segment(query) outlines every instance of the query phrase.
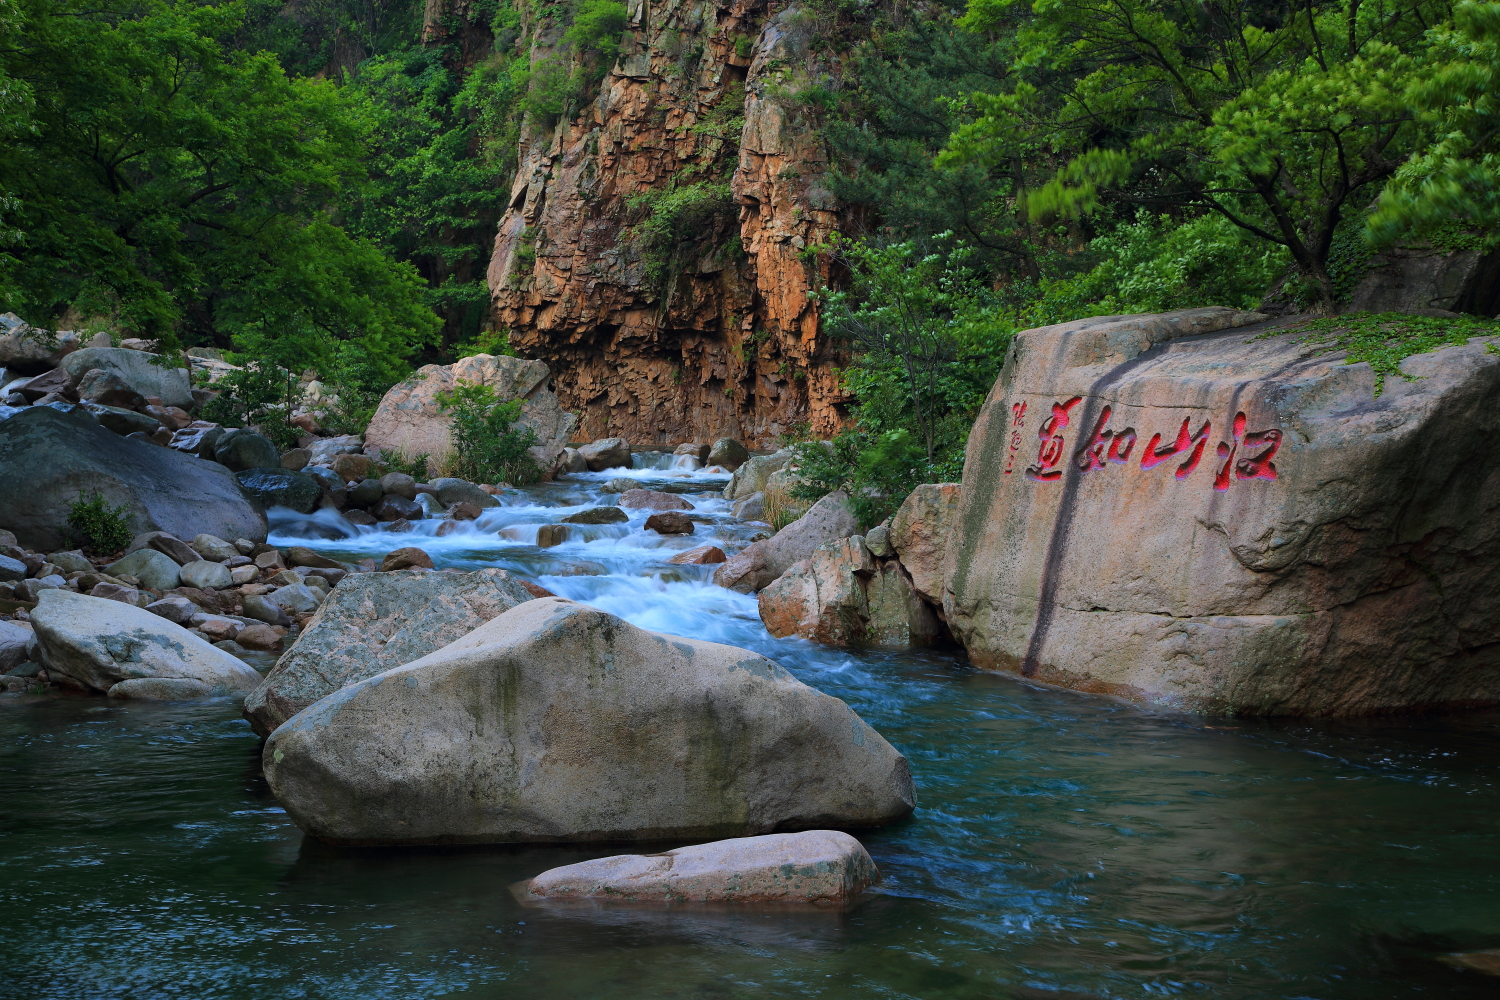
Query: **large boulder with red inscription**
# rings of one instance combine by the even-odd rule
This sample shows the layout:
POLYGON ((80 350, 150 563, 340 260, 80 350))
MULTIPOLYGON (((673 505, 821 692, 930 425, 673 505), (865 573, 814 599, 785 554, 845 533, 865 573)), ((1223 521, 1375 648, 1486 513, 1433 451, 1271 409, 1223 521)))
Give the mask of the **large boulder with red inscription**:
POLYGON ((1500 406, 1500 359, 1483 339, 1409 358, 1378 394, 1372 368, 1310 349, 1297 333, 1255 325, 1262 317, 1218 308, 1158 315, 1097 318, 1021 332, 969 438, 963 485, 944 562, 945 618, 975 663, 1074 688, 1215 713, 1334 715, 1500 703, 1500 406))
POLYGON ((552 375, 544 362, 505 356, 475 355, 446 366, 426 365, 385 394, 365 433, 365 450, 374 456, 387 451, 410 460, 426 455, 430 471, 440 469, 452 452, 452 414, 442 408, 437 395, 461 385, 476 385, 490 388, 500 401, 522 400, 518 423, 534 431, 537 440, 528 452, 545 473, 557 466, 577 418, 566 412, 548 386, 552 375))

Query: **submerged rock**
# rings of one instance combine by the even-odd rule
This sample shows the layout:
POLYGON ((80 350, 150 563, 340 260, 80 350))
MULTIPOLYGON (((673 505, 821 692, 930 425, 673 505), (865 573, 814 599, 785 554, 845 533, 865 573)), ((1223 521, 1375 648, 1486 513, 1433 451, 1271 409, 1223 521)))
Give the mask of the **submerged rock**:
POLYGON ((840 904, 848 902, 879 878, 876 867, 861 843, 844 832, 815 830, 732 839, 675 849, 651 855, 618 855, 547 870, 526 883, 524 896, 530 900, 605 899, 624 902, 716 902, 840 904))
POLYGON ((143 608, 57 589, 43 591, 30 615, 37 639, 36 656, 51 676, 62 675, 87 688, 106 692, 112 697, 141 698, 161 700, 232 695, 247 691, 261 681, 257 671, 178 625, 143 608))
POLYGON ((624 523, 628 521, 628 515, 618 507, 608 506, 600 506, 586 509, 559 519, 561 523, 574 524, 601 524, 624 523))
MULTIPOLYGON (((416 570, 355 574, 336 587, 294 644, 246 701, 245 715, 257 732, 265 736, 300 710, 341 687, 418 658, 457 639, 531 597, 518 580, 502 569, 485 569, 469 573, 427 572, 416 570)), ((290 624, 277 606, 262 598, 245 598, 245 615, 273 624, 290 624)))
POLYGON ((271 734, 262 757, 270 786, 299 826, 313 836, 335 843, 476 843, 700 838, 760 834, 779 829, 875 826, 901 819, 914 808, 914 791, 906 760, 843 702, 800 683, 771 660, 733 647, 646 632, 601 611, 555 597, 525 602, 459 640, 416 661, 349 685, 309 707, 271 734))
POLYGON ((1052 683, 1170 706, 1227 714, 1346 715, 1403 709, 1500 704, 1500 409, 1500 360, 1482 340, 1408 358, 1378 394, 1369 364, 1344 365, 1342 354, 1310 351, 1297 332, 1235 330, 1258 318, 1220 308, 1158 315, 1084 320, 1020 333, 969 439, 962 494, 946 549, 943 596, 947 622, 975 663, 1052 683))

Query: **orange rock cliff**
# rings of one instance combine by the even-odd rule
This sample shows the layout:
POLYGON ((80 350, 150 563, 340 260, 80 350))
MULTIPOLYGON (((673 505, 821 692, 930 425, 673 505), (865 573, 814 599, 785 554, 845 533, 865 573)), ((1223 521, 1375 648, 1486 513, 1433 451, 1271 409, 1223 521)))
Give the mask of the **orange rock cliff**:
MULTIPOLYGON (((825 240, 840 226, 839 206, 827 186, 828 149, 796 94, 809 88, 839 86, 838 58, 817 46, 815 21, 795 9, 761 0, 629 0, 628 26, 619 57, 589 105, 551 129, 523 128, 517 170, 488 271, 493 326, 507 330, 518 354, 547 362, 561 403, 580 417, 579 440, 619 435, 640 446, 731 436, 764 447, 804 422, 817 435, 831 434, 842 422, 838 344, 820 329, 817 304, 808 295, 827 279, 826 262, 804 259, 804 250, 825 240)), ((542 24, 528 30, 533 68, 560 56, 561 29, 542 24)))

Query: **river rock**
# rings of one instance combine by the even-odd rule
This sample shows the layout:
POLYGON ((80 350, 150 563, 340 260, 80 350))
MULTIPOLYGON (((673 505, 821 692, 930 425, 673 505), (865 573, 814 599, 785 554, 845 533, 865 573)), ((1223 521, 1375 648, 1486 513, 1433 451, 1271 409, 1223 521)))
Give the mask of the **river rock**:
POLYGON ((147 404, 144 397, 117 375, 104 369, 93 369, 83 375, 77 384, 76 392, 80 399, 103 406, 134 410, 147 404))
POLYGON ((764 492, 771 475, 785 467, 795 456, 790 449, 783 449, 771 455, 754 456, 748 459, 737 469, 723 492, 724 498, 730 500, 739 500, 748 498, 758 492, 764 492))
POLYGON ((152 548, 140 548, 105 567, 105 572, 114 577, 133 576, 149 589, 159 591, 174 589, 180 585, 180 564, 164 553, 152 548))
POLYGON ((234 474, 245 494, 262 510, 269 510, 274 507, 284 507, 304 514, 312 512, 316 507, 322 495, 322 488, 316 479, 303 473, 274 467, 250 469, 234 474))
POLYGON ((345 569, 344 564, 330 557, 321 554, 305 546, 291 546, 286 550, 285 561, 292 566, 326 569, 345 569))
POLYGON ((281 469, 280 458, 274 445, 269 439, 251 430, 238 428, 225 431, 217 440, 214 447, 214 460, 235 472, 256 469, 281 469))
POLYGON ((159 399, 162 406, 192 409, 195 405, 187 369, 164 367, 154 363, 157 356, 146 352, 117 348, 88 347, 70 354, 60 363, 76 385, 80 384, 88 372, 101 369, 113 375, 145 399, 159 399))
POLYGON ((722 563, 726 561, 726 554, 719 548, 711 544, 705 544, 679 553, 667 560, 669 564, 682 565, 705 565, 722 563))
POLYGON ((174 595, 166 597, 146 605, 146 610, 175 624, 186 625, 200 610, 195 604, 183 597, 174 595))
POLYGON ((282 454, 280 458, 280 467, 295 471, 299 471, 307 467, 311 458, 311 450, 304 448, 294 448, 282 454))
POLYGON ((149 548, 167 555, 180 565, 198 561, 201 557, 190 545, 168 532, 152 531, 136 535, 127 548, 127 553, 149 548))
POLYGON ((875 564, 861 537, 854 536, 825 543, 816 548, 809 559, 797 562, 758 594, 758 604, 761 617, 771 635, 778 638, 796 634, 829 645, 848 645, 863 642, 866 637, 869 612, 864 580, 875 572, 875 564))
POLYGON ((612 437, 598 440, 581 447, 577 450, 591 471, 603 471, 607 469, 620 467, 629 468, 631 464, 631 447, 624 438, 612 437))
POLYGON ((392 551, 385 556, 380 565, 380 571, 389 572, 412 569, 433 569, 434 565, 430 556, 423 549, 415 547, 404 547, 392 551))
POLYGON ((381 522, 396 522, 425 519, 426 514, 422 506, 410 499, 394 494, 386 494, 370 508, 371 515, 381 522))
MULTIPOLYGON (((207 459, 213 459, 218 442, 226 432, 223 427, 211 424, 194 424, 175 432, 168 443, 168 447, 207 459)), ((128 433, 128 431, 117 431, 117 433, 128 433)), ((100 416, 101 424, 105 421, 100 416)))
POLYGON ((1296 333, 1238 328, 1256 317, 1211 309, 1150 316, 1100 318, 1021 332, 969 438, 962 492, 944 565, 946 619, 975 664, 1075 688, 1215 714, 1338 715, 1500 703, 1500 411, 1500 360, 1482 340, 1406 359, 1377 396, 1369 365, 1345 365, 1341 354, 1311 352, 1296 333))
POLYGON ((8 368, 14 373, 35 374, 57 367, 69 353, 77 351, 81 345, 77 334, 72 331, 50 331, 34 328, 13 313, 0 314, 0 368, 8 368))
POLYGON ((106 581, 100 581, 87 590, 87 595, 100 599, 120 602, 136 607, 146 608, 151 602, 150 597, 138 589, 125 584, 106 581))
POLYGON ((144 414, 118 407, 107 406, 86 401, 83 406, 99 424, 117 435, 126 436, 136 432, 150 433, 158 426, 156 420, 144 414))
POLYGON ((348 502, 357 506, 366 507, 378 502, 384 493, 379 480, 375 479, 366 479, 359 482, 357 486, 347 492, 348 502))
MULTIPOLYGON (((518 580, 504 570, 486 569, 467 573, 435 573, 410 570, 352 576, 335 589, 295 643, 246 701, 245 714, 257 732, 265 736, 299 711, 345 685, 417 659, 461 637, 532 597, 518 580)), ((250 603, 254 598, 245 599, 246 615, 252 617, 250 603)))
POLYGON ((614 477, 607 481, 599 488, 602 493, 611 493, 622 494, 638 487, 637 481, 628 477, 614 477))
POLYGON ((622 493, 619 499, 619 507, 626 508, 664 510, 694 510, 694 506, 678 495, 654 490, 635 488, 622 493))
POLYGON ((731 508, 731 513, 735 518, 746 521, 764 522, 765 518, 764 492, 756 492, 745 498, 734 502, 731 508))
POLYGON ((234 585, 229 569, 221 563, 204 560, 199 560, 182 566, 179 572, 181 585, 204 590, 220 590, 234 585))
POLYGON ((29 571, 25 563, 8 555, 0 555, 0 582, 17 582, 25 579, 29 571))
POLYGON ((731 438, 721 438, 714 443, 705 460, 705 464, 711 466, 717 465, 732 472, 736 471, 749 457, 749 453, 743 444, 731 438))
POLYGON ((308 708, 271 734, 262 756, 269 785, 297 824, 312 836, 335 843, 487 843, 543 841, 652 840, 762 834, 779 829, 876 826, 902 818, 914 808, 914 790, 906 760, 843 702, 804 685, 770 660, 741 649, 644 631, 604 612, 557 598, 528 601, 434 653, 342 688, 308 708))
POLYGON ((480 508, 498 507, 500 503, 495 497, 475 484, 461 479, 444 477, 433 479, 431 485, 434 489, 438 500, 447 507, 463 501, 480 508))
POLYGON ((57 566, 66 573, 83 572, 93 571, 94 567, 88 558, 84 556, 81 550, 74 549, 51 552, 47 557, 50 563, 57 566))
POLYGON ((234 558, 238 555, 237 549, 229 542, 210 534, 200 533, 189 543, 192 549, 204 559, 212 561, 221 562, 234 558))
POLYGON ((610 506, 600 506, 586 509, 582 511, 560 518, 560 522, 572 524, 601 524, 624 523, 628 521, 628 515, 618 507, 610 506))
POLYGON ((891 520, 888 538, 920 594, 939 606, 942 602, 944 556, 947 543, 952 534, 954 518, 960 498, 960 485, 952 483, 919 485, 906 499, 891 520))
POLYGON ((436 399, 438 392, 452 389, 459 383, 483 385, 492 388, 500 401, 523 400, 518 423, 534 430, 538 441, 528 452, 544 472, 556 466, 576 422, 547 387, 552 375, 543 362, 503 356, 476 355, 446 366, 426 365, 385 394, 365 433, 365 445, 375 453, 389 451, 409 461, 425 454, 435 470, 452 451, 451 414, 441 412, 436 399))
POLYGON ((265 596, 272 603, 292 614, 301 614, 315 611, 321 602, 321 596, 303 583, 297 582, 281 586, 265 596))
POLYGON ((678 511, 666 511, 653 514, 646 519, 644 526, 645 530, 653 530, 663 535, 680 534, 691 534, 695 532, 694 522, 686 515, 678 511))
POLYGON ((819 501, 802 517, 788 525, 772 537, 755 543, 732 556, 715 572, 714 581, 717 585, 743 593, 752 593, 762 589, 783 574, 795 563, 810 557, 814 549, 826 542, 848 537, 856 534, 857 524, 844 492, 833 492, 819 501))
POLYGON ((291 625, 291 620, 279 605, 269 600, 263 595, 251 595, 244 597, 242 605, 243 615, 270 625, 285 626, 291 625))
POLYGON ((82 413, 65 413, 50 407, 34 406, 0 422, 0 469, 25 469, 27 474, 0 476, 0 507, 7 525, 27 547, 46 550, 62 547, 68 514, 81 489, 99 490, 110 507, 124 506, 127 526, 135 533, 158 529, 190 537, 204 530, 220 536, 265 538, 266 520, 245 498, 235 481, 222 467, 181 453, 119 437, 82 413))
POLYGON ((678 445, 673 452, 673 456, 691 456, 697 459, 703 465, 711 449, 709 445, 701 442, 687 442, 678 445))
POLYGON ((340 456, 348 455, 363 457, 364 443, 359 435, 344 435, 325 438, 318 438, 310 442, 307 447, 310 453, 309 464, 339 468, 337 461, 340 456))
POLYGON ((0 620, 0 674, 6 674, 22 663, 28 661, 28 648, 34 637, 33 629, 14 622, 0 620))
POLYGON ((59 590, 44 590, 30 616, 37 637, 36 658, 51 676, 62 675, 90 689, 106 692, 112 697, 167 699, 233 695, 254 688, 261 679, 254 669, 179 626, 142 608, 59 590))
POLYGON ((587 461, 579 453, 576 448, 569 447, 564 449, 563 455, 560 461, 560 471, 567 473, 580 473, 588 471, 587 461))
POLYGON ((531 900, 604 899, 613 901, 846 904, 879 878, 876 867, 861 843, 847 834, 826 829, 734 839, 680 848, 650 855, 619 855, 568 865, 542 873, 525 884, 525 896, 531 900))
POLYGON ((391 495, 414 501, 417 495, 417 488, 415 479, 407 474, 394 472, 386 474, 379 479, 383 495, 391 495))

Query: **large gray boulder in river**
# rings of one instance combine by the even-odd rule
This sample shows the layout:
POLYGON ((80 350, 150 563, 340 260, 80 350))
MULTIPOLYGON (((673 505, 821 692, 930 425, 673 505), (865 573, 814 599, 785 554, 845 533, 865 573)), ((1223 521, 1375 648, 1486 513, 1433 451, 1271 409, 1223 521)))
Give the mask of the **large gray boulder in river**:
POLYGON ((1021 332, 969 438, 963 481, 943 559, 945 619, 975 663, 1078 689, 1215 713, 1334 715, 1500 703, 1500 358, 1481 340, 1408 358, 1377 394, 1373 369, 1301 343, 1299 332, 1241 328, 1261 318, 1221 308, 1160 315, 1098 318, 1021 332))
POLYGON ((188 539, 205 532, 221 538, 263 540, 268 532, 265 517, 248 501, 232 475, 221 466, 175 450, 117 436, 78 409, 66 413, 48 406, 31 406, 0 422, 0 496, 4 523, 24 546, 48 552, 70 544, 64 531, 71 506, 83 492, 99 491, 110 506, 123 506, 131 533, 162 531, 188 539))
POLYGON ((408 570, 350 575, 335 587, 293 645, 245 702, 245 715, 259 735, 267 735, 293 715, 339 688, 417 659, 460 638, 532 596, 505 570, 489 568, 467 573, 408 570))
POLYGON ((36 634, 36 659, 52 677, 69 679, 80 687, 106 692, 110 697, 162 700, 239 695, 258 684, 261 676, 250 666, 176 624, 149 611, 117 601, 81 595, 65 589, 41 590, 37 605, 29 614, 36 634))
POLYGON ((876 826, 902 818, 915 807, 908 761, 843 702, 804 685, 772 661, 739 648, 647 632, 606 613, 557 597, 527 601, 463 638, 422 658, 343 688, 293 717, 269 737, 262 760, 272 789, 300 828, 321 840, 350 844, 383 844, 702 839, 800 829, 876 826))

